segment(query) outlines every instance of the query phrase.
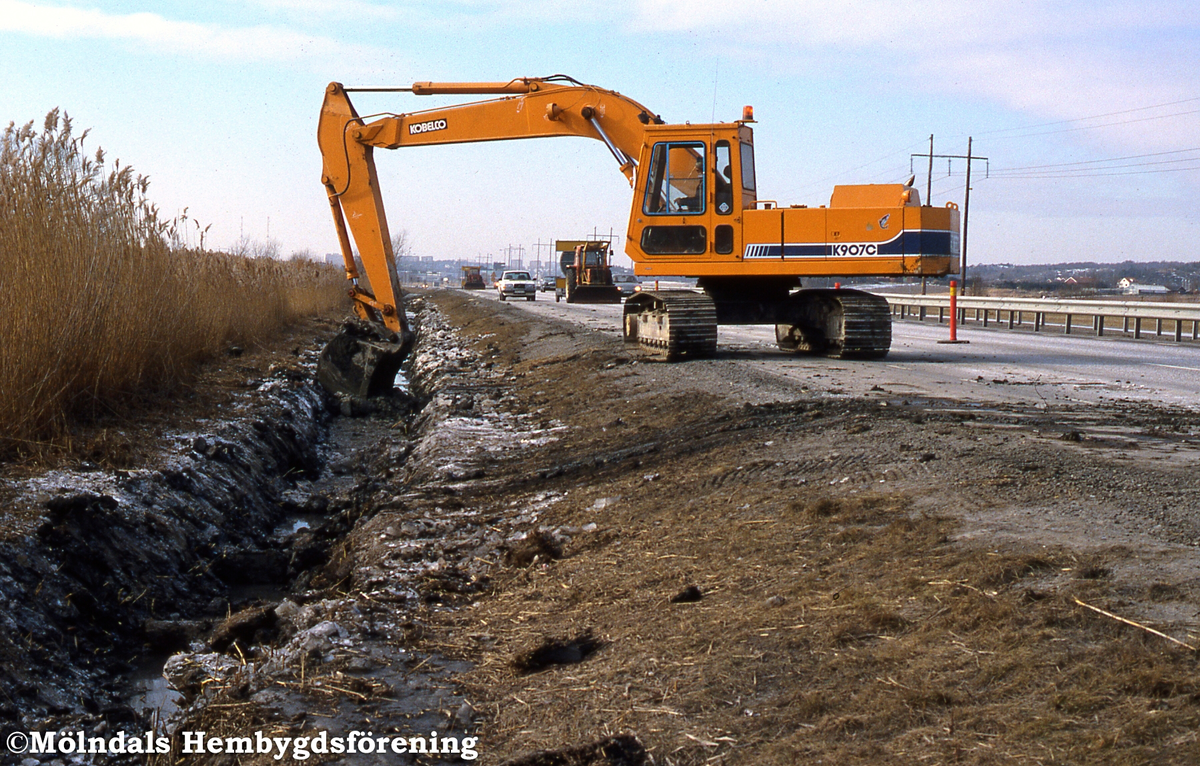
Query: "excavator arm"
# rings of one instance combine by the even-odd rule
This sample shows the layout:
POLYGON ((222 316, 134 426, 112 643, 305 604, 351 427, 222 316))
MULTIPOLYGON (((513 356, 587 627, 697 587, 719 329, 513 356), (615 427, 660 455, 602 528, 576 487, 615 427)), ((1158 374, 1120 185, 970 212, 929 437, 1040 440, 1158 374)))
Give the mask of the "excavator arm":
POLYGON ((406 330, 391 241, 373 157, 373 149, 577 135, 605 142, 632 185, 645 126, 662 120, 640 104, 617 93, 562 78, 524 78, 505 83, 416 83, 409 87, 377 90, 409 92, 415 95, 495 95, 499 98, 404 114, 388 114, 368 120, 360 117, 350 101, 349 93, 376 89, 348 89, 336 82, 327 87, 318 127, 318 139, 323 159, 323 182, 327 191, 349 280, 355 282, 351 291, 360 317, 385 324, 391 332, 402 333, 406 330), (372 290, 361 286, 349 235, 356 244, 372 290))
MULTIPOLYGON (((416 83, 407 88, 378 89, 387 92, 410 92, 416 95, 498 95, 498 98, 403 114, 380 116, 369 122, 359 120, 346 124, 346 134, 339 138, 372 147, 393 149, 403 147, 561 136, 581 136, 604 141, 631 182, 634 178, 635 158, 642 144, 645 125, 663 122, 642 105, 618 93, 564 79, 568 84, 549 78, 525 79, 502 83, 416 83)), ((345 105, 330 106, 331 100, 348 104, 348 92, 365 92, 373 89, 346 89, 335 83, 326 90, 326 105, 335 117, 346 114, 345 105)), ((329 137, 335 159, 339 137, 335 131, 329 137)), ((322 150, 330 170, 326 141, 322 140, 322 150)))
POLYGON ((663 121, 642 105, 618 93, 583 84, 562 75, 544 78, 522 78, 503 83, 417 83, 404 88, 351 89, 335 82, 327 86, 318 124, 318 141, 323 161, 322 182, 327 192, 356 314, 365 322, 349 336, 345 333, 328 346, 318 371, 326 387, 355 395, 371 395, 389 388, 411 335, 406 319, 390 233, 373 156, 374 149, 576 135, 599 140, 605 144, 632 185, 636 177, 636 159, 644 142, 645 126, 663 121), (350 92, 406 92, 415 95, 490 96, 494 98, 410 113, 360 116, 350 100, 350 92), (372 328, 385 330, 383 337, 363 338, 372 328), (366 275, 366 285, 356 262, 354 244, 366 275))

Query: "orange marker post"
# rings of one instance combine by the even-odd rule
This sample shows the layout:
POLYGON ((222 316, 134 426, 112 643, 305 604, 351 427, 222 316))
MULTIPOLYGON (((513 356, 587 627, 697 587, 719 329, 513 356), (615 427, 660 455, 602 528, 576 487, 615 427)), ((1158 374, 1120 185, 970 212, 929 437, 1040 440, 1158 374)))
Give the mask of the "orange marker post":
POLYGON ((949 326, 950 330, 950 342, 957 342, 957 282, 954 280, 950 280, 950 322, 949 326))
POLYGON ((940 341, 937 342, 944 344, 964 344, 969 343, 969 341, 957 339, 957 319, 958 315, 957 304, 957 280, 950 280, 950 322, 949 326, 950 330, 950 340, 940 341))

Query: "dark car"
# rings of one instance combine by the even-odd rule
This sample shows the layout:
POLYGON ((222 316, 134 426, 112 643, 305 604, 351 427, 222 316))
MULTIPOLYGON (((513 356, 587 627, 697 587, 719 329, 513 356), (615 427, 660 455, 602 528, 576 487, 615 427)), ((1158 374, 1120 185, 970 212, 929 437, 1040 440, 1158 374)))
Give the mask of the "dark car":
POLYGON ((634 275, 630 274, 619 274, 613 276, 613 282, 619 289, 623 297, 627 297, 633 294, 640 284, 640 280, 634 275))

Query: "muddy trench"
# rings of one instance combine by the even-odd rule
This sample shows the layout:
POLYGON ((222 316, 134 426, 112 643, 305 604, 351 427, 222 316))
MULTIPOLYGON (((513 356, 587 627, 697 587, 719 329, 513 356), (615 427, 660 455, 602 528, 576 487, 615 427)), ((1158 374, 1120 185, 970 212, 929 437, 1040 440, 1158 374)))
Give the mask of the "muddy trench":
MULTIPOLYGON (((180 733, 202 730, 212 737, 321 730, 333 738, 358 730, 376 735, 454 736, 463 740, 446 762, 466 761, 474 714, 449 681, 463 666, 409 648, 424 632, 419 614, 461 603, 487 586, 486 569, 536 516, 479 519, 456 498, 455 482, 479 480, 483 472, 460 447, 469 438, 481 454, 505 448, 514 429, 536 428, 506 413, 500 386, 431 308, 418 298, 410 305, 419 340, 403 372, 405 383, 390 400, 339 401, 318 388, 313 375, 318 346, 302 351, 297 366, 261 381, 246 408, 228 415, 203 433, 182 433, 165 466, 154 470, 58 472, 27 483, 25 502, 39 504, 42 516, 0 544, 0 597, 7 606, 0 638, 0 717, 6 730, 57 734, 59 747, 52 753, 19 752, 17 763, 173 763, 186 754, 190 763, 235 763, 226 756, 195 755, 180 733), (125 752, 84 752, 65 740, 81 733, 88 740, 126 733, 125 752), (381 510, 389 511, 382 529, 372 521, 381 510)), ((441 762, 434 756, 388 755, 388 763, 441 762)), ((358 754, 339 763, 375 763, 372 755, 358 754)))

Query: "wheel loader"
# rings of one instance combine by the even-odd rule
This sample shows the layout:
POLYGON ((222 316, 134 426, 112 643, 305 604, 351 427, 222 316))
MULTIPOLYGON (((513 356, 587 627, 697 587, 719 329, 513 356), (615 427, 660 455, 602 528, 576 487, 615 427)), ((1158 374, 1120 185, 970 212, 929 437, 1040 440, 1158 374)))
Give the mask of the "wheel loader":
POLYGON ((461 289, 468 290, 483 290, 486 286, 482 276, 480 266, 462 266, 461 289))
POLYGON ((619 303, 623 300, 620 289, 614 284, 609 255, 610 247, 607 241, 581 241, 559 240, 554 244, 560 260, 560 268, 564 276, 559 278, 563 284, 563 296, 567 303, 619 303))
POLYGON ((890 311, 885 299, 857 290, 804 289, 802 278, 838 276, 943 276, 958 270, 959 212, 952 202, 941 208, 922 203, 910 179, 908 183, 835 186, 827 205, 782 204, 758 195, 752 108, 746 107, 739 121, 712 124, 672 123, 623 94, 556 75, 491 83, 418 83, 398 88, 348 88, 336 82, 327 86, 318 125, 318 140, 323 160, 322 176, 345 263, 354 310, 380 334, 367 347, 371 353, 330 358, 325 365, 351 364, 338 375, 358 391, 375 391, 389 385, 409 336, 373 150, 558 136, 588 137, 604 144, 631 185, 632 197, 625 249, 639 278, 696 277, 698 289, 641 291, 625 302, 622 334, 627 342, 671 360, 713 355, 719 324, 773 324, 781 350, 841 357, 880 358, 888 354, 891 338, 890 311), (361 117, 351 102, 351 93, 367 91, 484 98, 425 110, 361 117), (356 243, 372 290, 361 286, 350 238, 356 243), (382 344, 395 350, 393 355, 376 353, 382 344))

